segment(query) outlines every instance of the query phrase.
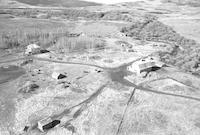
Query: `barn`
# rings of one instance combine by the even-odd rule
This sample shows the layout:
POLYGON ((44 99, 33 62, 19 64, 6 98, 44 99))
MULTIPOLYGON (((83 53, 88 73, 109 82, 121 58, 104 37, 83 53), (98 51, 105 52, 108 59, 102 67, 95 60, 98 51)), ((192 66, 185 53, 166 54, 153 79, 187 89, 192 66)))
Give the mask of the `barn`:
POLYGON ((161 68, 164 64, 165 63, 160 62, 157 58, 153 57, 147 57, 147 58, 139 60, 139 61, 133 63, 128 67, 128 71, 134 72, 138 75, 142 74, 141 73, 146 71, 147 72, 154 71, 161 68))

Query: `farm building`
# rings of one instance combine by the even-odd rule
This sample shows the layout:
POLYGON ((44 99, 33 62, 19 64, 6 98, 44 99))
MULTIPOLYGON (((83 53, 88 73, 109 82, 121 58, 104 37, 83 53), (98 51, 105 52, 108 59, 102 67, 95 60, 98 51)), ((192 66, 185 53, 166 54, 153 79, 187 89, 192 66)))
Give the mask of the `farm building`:
POLYGON ((47 118, 43 119, 39 121, 38 120, 37 126, 38 124, 38 129, 42 132, 43 132, 50 129, 55 127, 56 126, 60 124, 60 120, 53 120, 50 118, 47 118))
POLYGON ((42 49, 39 45, 35 44, 31 44, 29 45, 28 45, 25 51, 26 56, 27 55, 34 54, 46 53, 50 52, 48 50, 44 49, 42 49))
POLYGON ((57 72, 53 72, 52 74, 52 78, 59 80, 60 79, 66 78, 67 76, 63 74, 57 72))
POLYGON ((160 68, 165 64, 161 62, 156 58, 153 57, 149 57, 145 59, 142 59, 134 63, 131 63, 133 64, 129 66, 128 69, 129 71, 137 73, 137 75, 139 75, 143 72, 145 71, 148 72, 153 71, 160 68))
POLYGON ((39 53, 41 49, 40 46, 39 46, 36 44, 31 44, 29 45, 28 45, 25 51, 26 56, 27 55, 32 54, 39 53))

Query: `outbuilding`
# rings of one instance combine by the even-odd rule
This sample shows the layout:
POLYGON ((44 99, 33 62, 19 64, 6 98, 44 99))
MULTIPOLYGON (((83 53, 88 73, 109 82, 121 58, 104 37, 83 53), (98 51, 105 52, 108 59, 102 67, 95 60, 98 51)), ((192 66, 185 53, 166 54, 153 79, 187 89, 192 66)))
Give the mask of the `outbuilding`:
POLYGON ((52 78, 57 79, 55 80, 63 79, 67 77, 65 74, 62 74, 58 72, 53 72, 52 74, 52 78))
POLYGON ((161 68, 164 64, 165 63, 160 62, 158 58, 152 57, 148 57, 144 59, 142 59, 136 62, 131 64, 128 68, 129 71, 137 73, 137 75, 139 75, 143 72, 145 71, 147 72, 154 71, 161 68))
POLYGON ((48 117, 48 118, 43 119, 39 121, 38 120, 37 126, 38 124, 38 129, 42 132, 44 132, 50 129, 55 127, 61 123, 61 121, 59 120, 52 120, 52 119, 48 117))

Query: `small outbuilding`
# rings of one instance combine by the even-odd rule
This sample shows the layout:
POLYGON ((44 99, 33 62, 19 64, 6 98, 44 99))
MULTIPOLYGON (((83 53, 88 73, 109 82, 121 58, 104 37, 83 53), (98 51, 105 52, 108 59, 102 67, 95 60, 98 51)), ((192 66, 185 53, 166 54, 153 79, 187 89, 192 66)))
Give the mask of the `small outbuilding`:
POLYGON ((103 70, 99 68, 98 68, 94 70, 98 73, 104 72, 103 71, 103 70))
POLYGON ((52 74, 52 78, 56 79, 57 80, 66 78, 67 76, 58 72, 53 72, 52 74))
POLYGON ((161 68, 164 64, 165 63, 160 62, 158 58, 152 57, 147 57, 149 58, 142 59, 136 62, 131 64, 128 68, 128 70, 132 72, 136 72, 138 74, 136 75, 140 75, 142 72, 146 71, 147 72, 154 71, 161 68))
POLYGON ((61 123, 61 121, 59 120, 52 120, 52 119, 48 117, 48 118, 43 119, 39 121, 38 120, 37 126, 38 124, 38 129, 42 132, 44 132, 50 129, 55 127, 61 123))

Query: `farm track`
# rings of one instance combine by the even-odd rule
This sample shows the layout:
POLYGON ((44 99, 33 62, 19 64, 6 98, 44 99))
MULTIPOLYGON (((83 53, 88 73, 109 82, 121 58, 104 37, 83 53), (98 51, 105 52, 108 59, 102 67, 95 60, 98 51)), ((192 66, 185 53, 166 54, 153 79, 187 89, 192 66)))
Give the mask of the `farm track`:
MULTIPOLYGON (((154 90, 146 88, 145 88, 139 85, 137 85, 128 81, 123 78, 119 78, 121 79, 125 82, 130 83, 128 84, 133 84, 130 86, 134 87, 139 90, 147 92, 151 92, 152 93, 164 95, 178 97, 188 99, 198 101, 200 102, 200 98, 193 97, 184 95, 175 94, 159 91, 154 90)), ((145 57, 140 58, 133 61, 129 63, 123 65, 117 68, 107 68, 91 64, 87 64, 72 62, 64 62, 55 60, 51 60, 42 58, 36 58, 34 57, 33 59, 42 61, 46 61, 51 62, 65 64, 71 64, 82 65, 95 67, 108 70, 109 73, 109 70, 116 70, 121 67, 123 66, 127 66, 131 63, 139 60, 145 58, 145 57)), ((127 85, 125 84, 123 83, 123 85, 127 85)), ((147 55, 146 57, 148 57, 147 55)))
POLYGON ((56 119, 62 117, 67 114, 69 113, 67 112, 71 112, 71 110, 79 106, 86 105, 88 104, 98 97, 98 95, 102 93, 103 89, 108 85, 108 81, 107 83, 98 88, 90 97, 85 100, 79 103, 78 104, 66 109, 61 113, 59 115, 53 116, 52 115, 52 119, 56 119))
MULTIPOLYGON (((120 70, 120 67, 125 67, 129 65, 134 62, 147 57, 150 55, 144 57, 140 58, 139 58, 131 62, 127 63, 115 68, 111 68, 99 66, 97 65, 84 63, 74 62, 68 62, 57 60, 48 59, 44 58, 39 58, 31 56, 19 58, 14 59, 5 61, 0 61, 0 64, 14 62, 23 60, 27 60, 31 59, 34 60, 50 62, 62 64, 67 64, 78 65, 89 66, 97 68, 100 68, 108 71, 109 72, 113 71, 120 70)), ((193 100, 200 102, 200 98, 193 97, 184 95, 175 94, 159 91, 146 88, 142 87, 141 85, 137 85, 123 78, 125 76, 121 75, 123 76, 118 76, 116 77, 121 77, 116 80, 121 80, 121 82, 118 82, 129 87, 133 87, 139 90, 147 92, 151 92, 152 93, 164 95, 177 97, 193 100)), ((118 73, 120 72, 122 71, 118 71, 118 73)))
MULTIPOLYGON (((89 103, 90 103, 94 100, 102 93, 104 89, 109 83, 110 82, 106 82, 106 83, 97 89, 93 94, 83 101, 73 106, 72 106, 69 108, 64 109, 60 114, 58 114, 51 116, 52 121, 53 120, 57 120, 61 119, 65 116, 68 116, 73 110, 74 109, 77 107, 79 107, 79 109, 74 113, 72 117, 70 115, 70 117, 69 121, 68 121, 64 124, 68 123, 70 121, 74 120, 86 109, 87 109, 89 103)), ((35 130, 37 128, 37 124, 34 124, 31 128, 31 130, 35 130)))
MULTIPOLYGON (((164 78, 155 79, 147 82, 150 83, 156 81, 163 80, 170 79, 183 85, 190 88, 200 91, 200 89, 196 87, 189 85, 188 85, 183 82, 173 78, 174 77, 162 77, 164 78)), ((143 82, 142 84, 144 84, 143 82)), ((145 83, 146 83, 146 82, 145 81, 145 83)))
POLYGON ((159 91, 154 90, 142 87, 138 87, 137 89, 142 91, 149 92, 156 94, 164 95, 169 96, 177 97, 186 99, 193 100, 200 102, 200 98, 193 97, 184 95, 174 94, 165 92, 159 91))
MULTIPOLYGON (((118 126, 118 128, 116 131, 116 135, 119 135, 121 131, 123 125, 124 119, 127 114, 127 109, 128 111, 129 106, 134 99, 133 98, 135 94, 136 90, 139 91, 149 92, 155 94, 174 97, 183 98, 183 99, 192 100, 200 102, 200 98, 193 97, 185 95, 182 95, 164 92, 151 89, 143 87, 142 84, 137 85, 123 78, 127 75, 127 70, 126 72, 127 66, 128 66, 132 63, 141 59, 148 57, 148 56, 140 58, 128 63, 126 63, 118 67, 112 68, 104 67, 92 64, 83 63, 75 62, 68 62, 43 58, 34 57, 32 56, 28 56, 30 57, 25 57, 4 61, 0 61, 0 64, 14 62, 24 60, 35 60, 45 62, 50 62, 62 64, 69 64, 76 65, 89 66, 102 69, 106 71, 110 76, 111 81, 130 87, 134 88, 133 89, 125 107, 123 113, 122 117, 118 126)), ((52 116, 51 117, 52 120, 56 120, 61 119, 66 116, 68 117, 69 115, 69 120, 64 124, 68 124, 72 121, 79 117, 83 111, 87 109, 90 103, 94 101, 103 91, 105 87, 109 84, 110 81, 101 86, 92 94, 86 99, 83 101, 77 104, 65 109, 60 113, 52 116), (71 112, 74 112, 71 117, 71 112)), ((38 124, 34 124, 30 129, 30 131, 36 129, 38 124)), ((173 79, 173 80, 178 82, 186 86, 188 86, 182 82, 180 82, 177 80, 173 79)), ((160 78, 160 80, 165 79, 167 78, 160 78)), ((171 79, 173 78, 168 78, 171 79)))
MULTIPOLYGON (((24 57, 8 60, 4 61, 0 61, 0 64, 10 63, 13 62, 25 60, 31 60, 29 59, 34 60, 43 61, 56 63, 63 64, 68 64, 79 65, 88 66, 104 69, 117 69, 118 67, 116 68, 112 68, 99 66, 97 65, 84 63, 74 62, 67 62, 65 61, 55 60, 44 58, 40 58, 32 56, 27 56, 29 57, 24 57)), ((123 66, 127 66, 131 64, 132 63, 144 58, 148 57, 150 55, 140 58, 137 59, 125 64, 124 64, 119 67, 123 66)))
POLYGON ((116 135, 118 135, 120 133, 122 124, 123 124, 124 118, 128 109, 128 108, 130 104, 133 99, 132 99, 135 93, 136 89, 134 88, 127 103, 125 108, 123 114, 122 118, 118 127, 116 135))

